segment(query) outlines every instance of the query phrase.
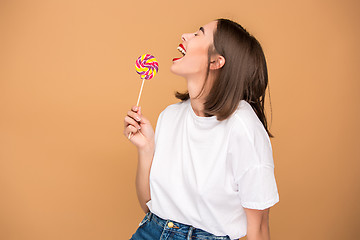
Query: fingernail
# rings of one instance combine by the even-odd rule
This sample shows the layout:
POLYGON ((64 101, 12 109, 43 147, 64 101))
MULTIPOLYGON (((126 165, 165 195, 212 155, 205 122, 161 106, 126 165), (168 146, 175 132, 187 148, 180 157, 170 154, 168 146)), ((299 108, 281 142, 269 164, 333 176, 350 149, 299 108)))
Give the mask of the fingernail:
POLYGON ((139 126, 138 129, 139 130, 142 128, 139 126))
POLYGON ((138 117, 136 117, 136 120, 138 121, 142 120, 138 117))

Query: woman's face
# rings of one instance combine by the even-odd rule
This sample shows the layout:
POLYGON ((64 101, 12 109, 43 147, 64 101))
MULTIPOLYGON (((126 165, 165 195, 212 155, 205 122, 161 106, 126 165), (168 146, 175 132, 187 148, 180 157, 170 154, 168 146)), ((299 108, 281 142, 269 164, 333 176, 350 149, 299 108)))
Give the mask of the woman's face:
POLYGON ((170 69, 173 73, 177 75, 182 76, 188 79, 193 78, 204 79, 207 70, 208 64, 208 52, 209 46, 213 45, 213 35, 217 25, 217 21, 214 21, 207 24, 202 27, 197 31, 193 33, 186 33, 181 36, 183 42, 178 46, 179 51, 185 55, 180 58, 173 58, 173 64, 170 69))

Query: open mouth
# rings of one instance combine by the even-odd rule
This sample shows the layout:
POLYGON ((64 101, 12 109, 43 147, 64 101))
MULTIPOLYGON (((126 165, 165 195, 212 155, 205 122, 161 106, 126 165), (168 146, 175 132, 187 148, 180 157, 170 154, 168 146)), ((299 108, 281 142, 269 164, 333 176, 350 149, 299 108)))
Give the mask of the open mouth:
POLYGON ((186 51, 184 46, 181 44, 180 43, 177 49, 183 56, 179 58, 174 58, 173 61, 177 61, 181 59, 186 55, 186 51))

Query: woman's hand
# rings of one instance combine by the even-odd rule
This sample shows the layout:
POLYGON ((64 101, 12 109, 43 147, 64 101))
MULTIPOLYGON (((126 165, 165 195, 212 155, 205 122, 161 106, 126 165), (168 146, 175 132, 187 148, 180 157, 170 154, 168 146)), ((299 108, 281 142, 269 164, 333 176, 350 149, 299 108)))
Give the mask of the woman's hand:
POLYGON ((137 147, 139 151, 154 151, 154 131, 149 120, 144 117, 141 112, 141 107, 133 106, 131 110, 127 114, 124 120, 124 135, 137 147))

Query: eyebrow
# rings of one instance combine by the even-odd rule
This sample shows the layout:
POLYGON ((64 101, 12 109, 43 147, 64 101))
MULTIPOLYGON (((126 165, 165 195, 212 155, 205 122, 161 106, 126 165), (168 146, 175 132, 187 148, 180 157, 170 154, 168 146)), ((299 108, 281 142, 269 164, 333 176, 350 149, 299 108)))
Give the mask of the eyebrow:
POLYGON ((203 32, 204 35, 205 33, 205 31, 203 27, 200 27, 199 30, 203 32))

